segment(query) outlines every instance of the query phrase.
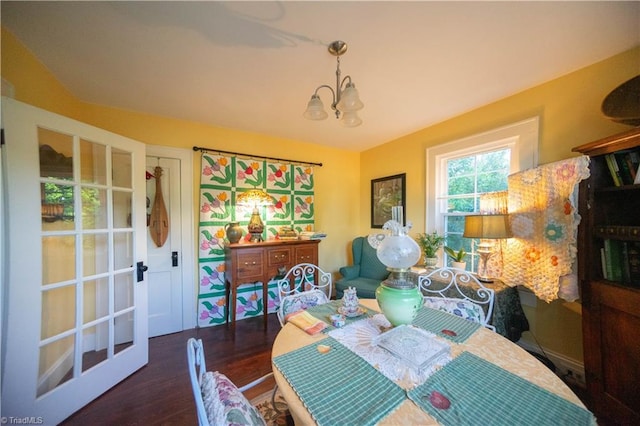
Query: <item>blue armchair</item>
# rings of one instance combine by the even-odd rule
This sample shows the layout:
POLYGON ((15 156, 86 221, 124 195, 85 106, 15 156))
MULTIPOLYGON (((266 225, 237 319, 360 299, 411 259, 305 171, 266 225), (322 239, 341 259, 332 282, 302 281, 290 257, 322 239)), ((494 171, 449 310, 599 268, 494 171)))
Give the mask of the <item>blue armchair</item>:
POLYGON ((336 281, 336 298, 341 300, 344 290, 350 287, 356 288, 358 298, 375 298, 375 292, 380 283, 388 277, 389 273, 385 265, 380 262, 376 255, 376 251, 368 242, 366 237, 356 237, 352 243, 353 265, 343 267, 338 270, 343 277, 336 281))

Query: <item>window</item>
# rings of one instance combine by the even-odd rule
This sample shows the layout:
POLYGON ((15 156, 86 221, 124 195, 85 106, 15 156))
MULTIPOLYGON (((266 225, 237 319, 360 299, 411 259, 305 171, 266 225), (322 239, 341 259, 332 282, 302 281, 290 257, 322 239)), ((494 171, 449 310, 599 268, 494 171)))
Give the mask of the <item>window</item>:
POLYGON ((456 249, 463 247, 470 255, 468 269, 476 271, 477 258, 470 239, 462 238, 464 227, 464 216, 479 211, 480 196, 485 193, 507 190, 507 175, 537 166, 538 130, 538 117, 515 124, 427 149, 426 233, 435 230, 445 235, 446 245, 456 249))

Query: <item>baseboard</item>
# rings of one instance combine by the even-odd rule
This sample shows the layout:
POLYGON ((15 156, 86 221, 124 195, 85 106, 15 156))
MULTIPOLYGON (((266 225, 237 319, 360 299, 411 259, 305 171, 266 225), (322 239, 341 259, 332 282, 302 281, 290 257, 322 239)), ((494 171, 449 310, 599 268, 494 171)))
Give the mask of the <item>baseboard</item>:
POLYGON ((579 386, 584 387, 586 386, 584 369, 584 364, 576 360, 559 353, 543 348, 545 353, 537 346, 525 341, 521 340, 516 343, 527 351, 534 352, 543 356, 545 356, 555 365, 556 369, 555 374, 564 380, 571 382, 579 386))

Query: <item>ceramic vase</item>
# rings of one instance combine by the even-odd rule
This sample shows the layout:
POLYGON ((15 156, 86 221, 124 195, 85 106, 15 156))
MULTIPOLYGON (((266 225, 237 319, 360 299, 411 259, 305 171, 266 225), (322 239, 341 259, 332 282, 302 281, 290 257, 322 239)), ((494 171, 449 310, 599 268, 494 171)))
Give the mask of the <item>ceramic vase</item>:
POLYGON ((452 261, 451 264, 452 267, 464 270, 466 269, 466 262, 460 262, 452 261))
POLYGON ((225 227, 226 236, 230 243, 238 243, 243 235, 243 231, 241 227, 238 222, 229 222, 225 227))
POLYGON ((424 258, 425 262, 425 267, 428 269, 435 269, 437 265, 438 259, 437 257, 426 257, 424 258))

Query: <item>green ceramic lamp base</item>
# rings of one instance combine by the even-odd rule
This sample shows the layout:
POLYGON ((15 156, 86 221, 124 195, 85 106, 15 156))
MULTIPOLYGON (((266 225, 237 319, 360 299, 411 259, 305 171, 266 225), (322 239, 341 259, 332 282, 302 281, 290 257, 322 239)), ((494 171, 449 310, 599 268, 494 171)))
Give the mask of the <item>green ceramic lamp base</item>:
POLYGON ((382 312, 390 323, 395 326, 403 324, 411 324, 415 318, 419 309, 422 305, 423 299, 422 295, 416 286, 409 288, 395 288, 387 286, 382 282, 376 291, 376 299, 382 312))

